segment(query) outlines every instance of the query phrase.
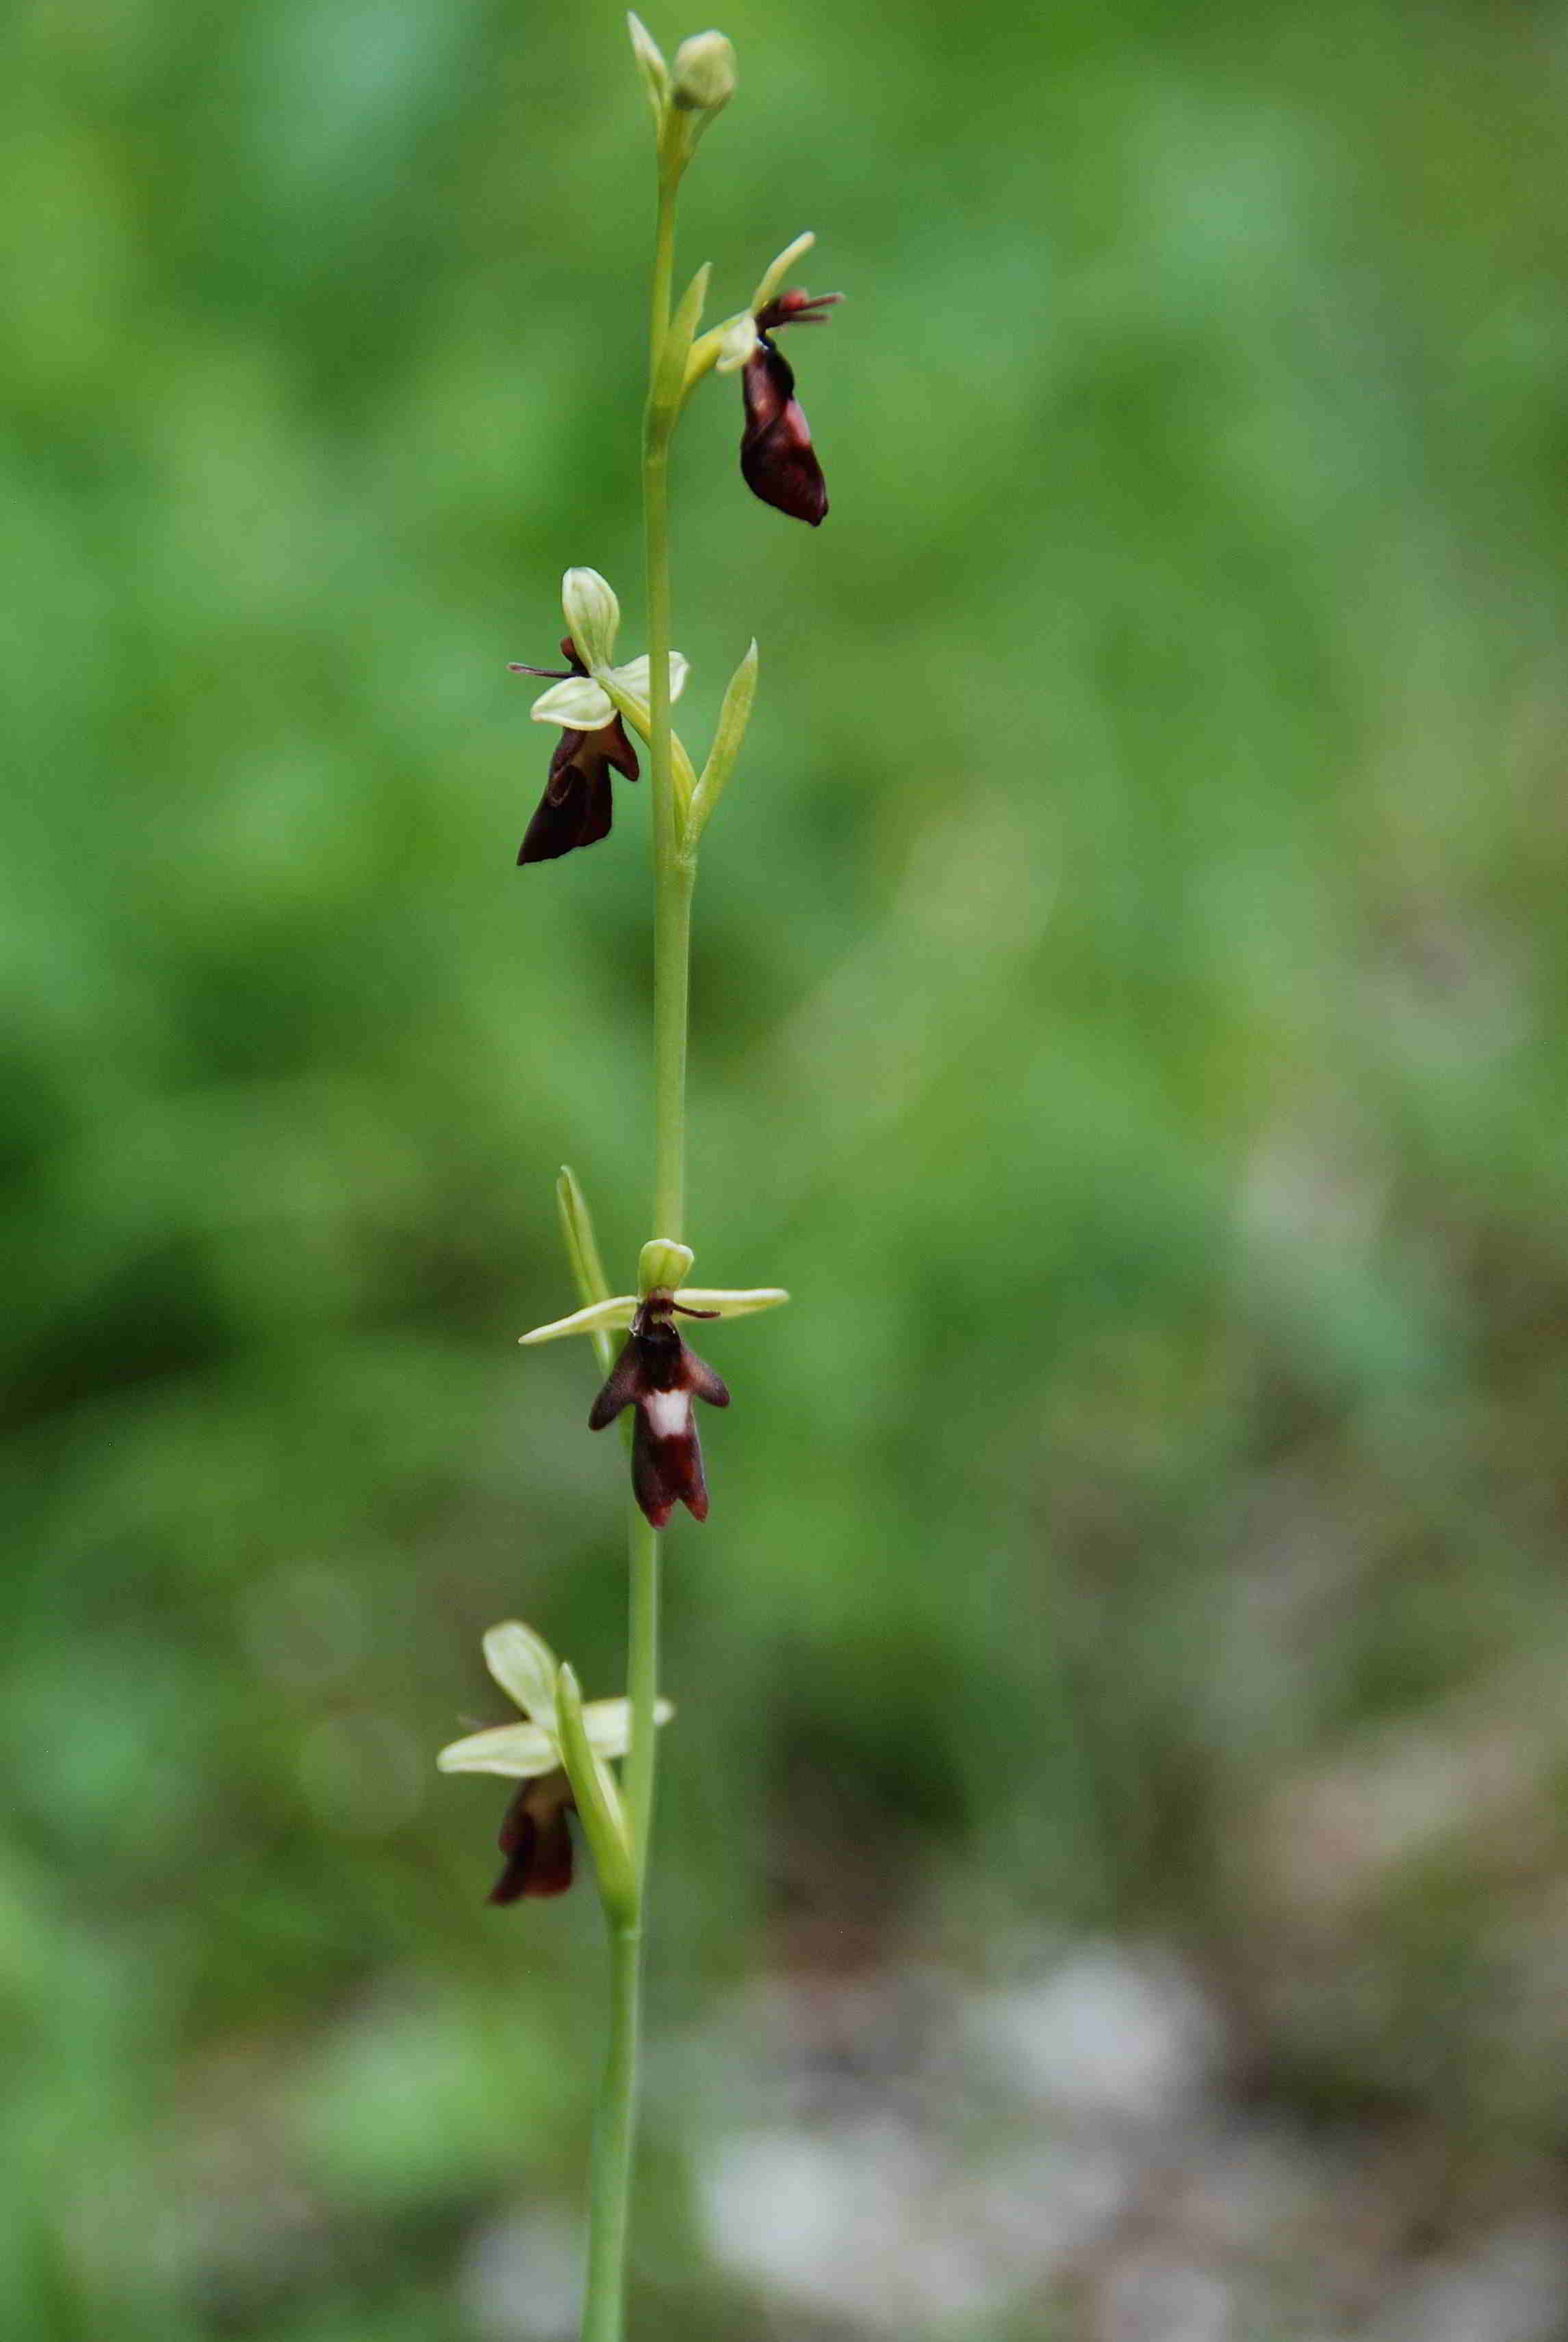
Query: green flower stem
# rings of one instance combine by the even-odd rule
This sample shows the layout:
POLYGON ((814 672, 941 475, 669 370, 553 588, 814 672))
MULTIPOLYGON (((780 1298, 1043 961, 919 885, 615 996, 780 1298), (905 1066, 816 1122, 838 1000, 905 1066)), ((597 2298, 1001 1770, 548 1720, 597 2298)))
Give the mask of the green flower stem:
POLYGON ((641 1930, 633 1923, 613 1931, 611 2030, 594 2134, 591 2177, 590 2241, 582 2342, 624 2342, 626 2247, 638 2090, 641 1983, 641 1930))
MULTIPOLYGON (((654 878, 654 1172, 653 1234, 680 1239, 684 1208, 684 1105, 690 929, 694 863, 684 851, 674 783, 669 676, 672 624, 667 456, 677 409, 655 405, 653 390, 670 320, 678 170, 662 157, 650 316, 650 397, 644 423, 644 496, 650 690, 650 750, 654 878)), ((633 1844, 636 1908, 632 1924, 613 1928, 611 2038, 596 2119, 591 2185, 591 2229, 582 2342, 624 2342, 627 2238, 637 2118, 642 1989, 642 1949, 654 1782, 660 1539, 634 1503, 629 1518, 630 1593, 628 1689, 633 1712, 625 1781, 633 1844)))
POLYGON ((661 152, 659 169, 658 204, 650 313, 650 384, 655 378, 671 312, 674 265, 675 208, 680 175, 661 152))
MULTIPOLYGON (((655 1174, 653 1227, 659 1236, 681 1239, 684 1215, 684 1111, 687 1045, 690 938, 694 866, 681 856, 674 836, 673 780, 666 770, 665 786, 672 791, 670 848, 657 868, 654 942, 655 1174)), ((656 704, 653 712, 655 743, 660 713, 656 704)), ((667 696, 663 715, 668 738, 669 712, 667 696)), ((656 747, 654 755, 654 789, 658 788, 656 747)))
POLYGON ((673 630, 668 493, 669 448, 678 412, 678 397, 663 406, 655 402, 660 355, 669 327, 677 177, 667 164, 661 172, 651 312, 649 400, 644 421, 644 495, 645 570, 650 667, 650 749, 655 887, 654 990, 655 1169, 653 1234, 676 1239, 682 1236, 684 1200, 684 1107, 690 916, 694 867, 684 854, 674 784, 669 676, 673 630))
POLYGON ((656 1734, 653 1720, 657 1691, 659 1583, 659 1536, 634 1501, 629 1518, 630 1608, 629 1629, 629 1694, 632 1704, 631 1739, 625 1768, 625 1793, 641 1913, 644 1899, 648 1847, 653 1808, 654 1765, 656 1734))

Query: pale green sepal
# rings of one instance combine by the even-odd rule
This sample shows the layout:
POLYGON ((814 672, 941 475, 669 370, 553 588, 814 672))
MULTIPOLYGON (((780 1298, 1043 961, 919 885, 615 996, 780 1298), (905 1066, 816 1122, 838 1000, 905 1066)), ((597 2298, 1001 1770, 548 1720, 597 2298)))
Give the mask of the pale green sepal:
POLYGON ((654 1290, 676 1291, 693 1266, 694 1256, 692 1248, 675 1240, 656 1237, 646 1242, 641 1249, 638 1274, 639 1294, 644 1298, 654 1290))
MULTIPOLYGON (((651 687, 651 662, 648 655, 644 655, 624 666, 604 670, 603 681, 605 691, 624 696, 638 704, 645 725, 651 687)), ((689 663, 679 651, 671 651, 669 663, 671 705, 680 698, 690 671, 689 663)))
POLYGON ((605 690, 590 677, 573 676, 554 684, 534 702, 531 710, 532 720, 557 724, 567 729, 594 732, 609 724, 616 710, 605 690))
POLYGON ((442 1773, 485 1773, 517 1778, 535 1777, 559 1768, 562 1761, 558 1741, 534 1723, 522 1723, 491 1728, 467 1736, 440 1749, 435 1762, 442 1773))
POLYGON ((759 341, 753 315, 748 311, 730 319, 715 330, 720 340, 714 362, 717 372, 725 375, 739 371, 757 351, 759 341))
POLYGON ((594 1750, 584 1724, 580 1690, 574 1670, 564 1663, 557 1676, 556 1699, 563 1756, 577 1807, 594 1857, 601 1898, 612 1925, 624 1925, 635 1916, 636 1893, 634 1860, 619 1790, 603 1757, 594 1750))
POLYGON ((723 1289, 685 1286, 682 1293, 683 1303, 692 1310, 704 1310, 721 1317, 738 1316, 755 1313, 787 1302, 791 1295, 784 1288, 723 1289))
POLYGON ((664 337, 650 396, 650 427, 666 427, 679 408, 685 381, 688 358, 705 301, 712 266, 706 262, 698 270, 675 309, 664 337))
POLYGON ((804 232, 781 252, 770 265, 754 290, 750 305, 754 315, 766 306, 783 285, 786 276, 799 260, 814 246, 814 232, 804 232))
MULTIPOLYGON (((622 1758, 629 1753, 632 1711, 629 1699, 619 1697, 589 1702, 583 1712, 584 1728, 591 1746, 602 1758, 622 1758)), ((660 1697, 655 1704, 655 1723, 663 1726, 675 1713, 672 1702, 660 1697)))
MULTIPOLYGON (((564 1240, 575 1287, 584 1306, 592 1306, 609 1298, 609 1288, 584 1193, 570 1166, 563 1166, 556 1183, 556 1196, 564 1240)), ((615 1349, 605 1328, 594 1330, 593 1339, 603 1372, 608 1374, 615 1349)))
POLYGON ((553 1735, 556 1728, 554 1710, 554 1684, 559 1664, 552 1649, 535 1631, 519 1621, 507 1621, 488 1629, 482 1639, 485 1666, 499 1686, 530 1719, 553 1735))
POLYGON ((620 1296, 597 1302, 562 1319, 530 1330, 518 1339, 521 1346, 534 1346, 567 1336, 629 1328, 638 1305, 636 1296, 620 1296))
POLYGON ((684 405, 699 381, 712 369, 723 374, 734 373, 745 365, 759 345, 754 316, 749 310, 725 319, 694 341, 687 361, 681 396, 684 405))
POLYGON ((688 827, 689 841, 694 845, 700 837, 733 772, 744 736, 754 697, 758 668, 758 649, 754 638, 726 689, 712 748, 693 796, 688 827))
POLYGON ((602 575, 590 567, 573 567, 564 574, 562 603, 566 627, 582 664, 591 669, 608 665, 613 658, 621 616, 617 596, 602 575))
POLYGON ((644 25, 634 13, 627 11, 628 31, 635 59, 644 81, 655 122, 661 122, 669 85, 669 73, 662 53, 644 25))
MULTIPOLYGON (((554 1732, 530 1722, 488 1728, 442 1747, 435 1762, 443 1773, 483 1773, 514 1778, 536 1777, 562 1767, 562 1747, 554 1732)), ((603 1759, 622 1758, 629 1752, 631 1727, 631 1702, 622 1696, 589 1703, 583 1711, 584 1728, 592 1749, 603 1759)), ((663 1726, 674 1714, 673 1703, 660 1698, 655 1706, 655 1723, 663 1726)), ((549 1713, 554 1715, 554 1690, 552 1677, 549 1713)))

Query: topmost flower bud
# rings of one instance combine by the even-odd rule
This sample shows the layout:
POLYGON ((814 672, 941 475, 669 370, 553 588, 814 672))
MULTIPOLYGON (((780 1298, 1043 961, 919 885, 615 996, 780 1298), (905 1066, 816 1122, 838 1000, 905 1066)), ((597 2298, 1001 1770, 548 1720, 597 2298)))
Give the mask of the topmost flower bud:
POLYGON ((713 29, 684 40, 675 54, 670 93, 674 105, 682 111, 712 115, 723 108, 734 95, 737 84, 735 56, 733 45, 726 36, 713 29))

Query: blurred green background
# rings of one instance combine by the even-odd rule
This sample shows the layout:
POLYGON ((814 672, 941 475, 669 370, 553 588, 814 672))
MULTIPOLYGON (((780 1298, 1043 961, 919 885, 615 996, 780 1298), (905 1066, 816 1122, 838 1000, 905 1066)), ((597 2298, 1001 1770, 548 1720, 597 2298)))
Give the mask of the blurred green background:
MULTIPOLYGON (((687 182, 682 259, 714 259, 718 315, 801 226, 820 235, 806 281, 852 298, 793 355, 834 500, 814 534, 745 495, 733 384, 705 390, 678 446, 677 641, 694 662, 684 729, 699 745, 750 633, 764 655, 747 763, 709 838, 697 909, 691 1229, 707 1280, 787 1282, 792 1309, 709 1337, 736 1405, 706 1431, 714 1518, 672 1535, 650 2111, 634 2331, 711 2342, 1545 2342, 1568 2331, 1568 1846, 1563 1436, 1568 1372, 1563 648, 1568 541, 1567 17, 1533 5, 996 5, 735 0, 743 86, 687 182)), ((5 544, 5 1156, 9 1187, 0 1987, 6 2101, 0 2329, 41 2342, 499 2342, 567 2335, 603 1977, 592 1897, 486 1911, 501 1787, 434 1777, 437 1744, 505 1710, 478 1664, 484 1626, 522 1614, 607 1691, 622 1666, 621 1453, 580 1430, 594 1376, 585 1347, 520 1356, 515 1335, 570 1305, 550 1189, 571 1159, 621 1265, 648 1231, 646 792, 620 789, 611 842, 550 868, 512 866, 551 746, 505 661, 551 659, 564 565, 603 568, 642 647, 635 462, 651 164, 618 12, 445 0, 18 0, 0 37, 5 544)))

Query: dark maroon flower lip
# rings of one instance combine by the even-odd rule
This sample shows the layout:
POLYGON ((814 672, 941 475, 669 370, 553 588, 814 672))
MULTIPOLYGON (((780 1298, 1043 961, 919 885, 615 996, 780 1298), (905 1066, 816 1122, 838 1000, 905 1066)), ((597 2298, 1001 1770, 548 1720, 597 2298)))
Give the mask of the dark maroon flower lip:
POLYGON ((799 287, 786 289, 755 314, 757 345, 741 372, 745 420, 739 457, 744 478, 759 499, 814 527, 821 525, 829 508, 825 483, 804 411, 796 398, 794 370, 769 336, 784 326, 826 323, 824 313, 844 297, 839 294, 812 296, 799 287))
MULTIPOLYGON (((618 712, 607 726, 590 733, 564 729, 549 766, 545 789, 527 829, 517 857, 518 866, 551 860, 599 841, 609 834, 613 822, 611 769, 634 782, 641 776, 638 761, 618 712)), ((509 671, 558 680, 588 674, 570 636, 562 639, 561 650, 569 666, 557 671, 509 661, 509 671)))
POLYGON ((730 1392, 721 1377, 688 1346, 673 1320, 675 1313, 696 1316, 710 1314, 684 1307, 669 1292, 655 1291, 641 1303, 624 1346, 591 1409, 588 1426, 595 1431, 608 1426, 630 1404, 637 1408, 632 1447, 632 1485, 639 1506, 655 1530, 664 1528, 679 1501, 700 1521, 707 1517, 709 1499, 693 1403, 696 1397, 720 1408, 730 1405, 730 1392))
POLYGON ((565 1771, 559 1770, 523 1781, 506 1808, 497 1842, 506 1862, 488 1898, 490 1904, 502 1907, 526 1897, 552 1897, 565 1891, 573 1884, 574 1848, 568 1817, 576 1808, 565 1771))

